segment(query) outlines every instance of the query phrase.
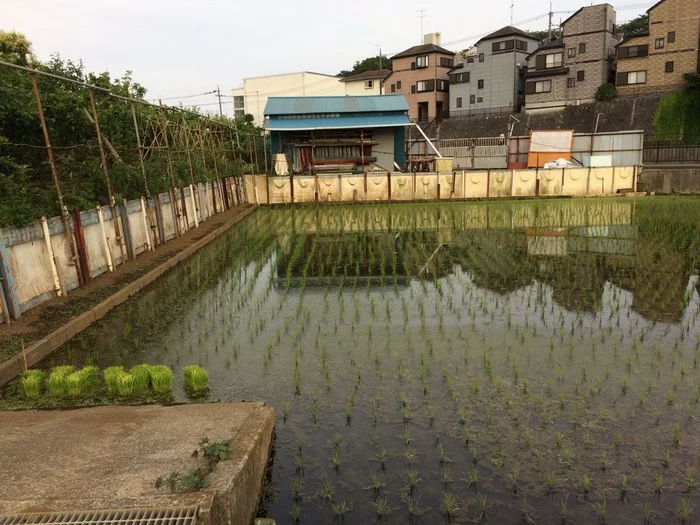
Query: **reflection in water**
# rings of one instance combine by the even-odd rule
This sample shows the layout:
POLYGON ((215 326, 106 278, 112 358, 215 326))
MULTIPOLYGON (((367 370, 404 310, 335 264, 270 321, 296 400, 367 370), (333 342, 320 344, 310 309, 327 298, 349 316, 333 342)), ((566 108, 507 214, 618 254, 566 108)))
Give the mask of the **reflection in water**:
MULTIPOLYGON (((345 523, 375 522, 371 474, 379 475, 391 514, 385 523, 402 524, 408 522, 409 470, 422 479, 412 496, 419 497, 422 523, 442 523, 443 492, 455 495, 460 506, 457 522, 477 522, 482 504, 490 523, 520 523, 524 495, 537 524, 561 522, 559 499, 569 494, 570 523, 596 523, 595 509, 607 508, 607 523, 641 524, 643 496, 652 495, 662 456, 669 455, 668 477, 695 467, 700 447, 698 365, 700 361, 698 276, 700 212, 696 199, 624 199, 335 206, 260 210, 70 342, 46 364, 132 365, 142 362, 167 364, 181 382, 182 367, 196 362, 209 370, 212 400, 262 399, 276 408, 278 421, 267 512, 281 524, 297 511, 305 523, 333 523, 333 506, 319 494, 332 486, 332 504, 346 503, 351 510, 345 523), (633 496, 624 505, 616 503, 622 475, 628 476, 633 496), (590 476, 593 488, 585 497, 580 488, 584 476, 590 476), (478 477, 477 487, 469 487, 466 478, 472 472, 478 477), (676 425, 681 435, 677 444, 671 440, 676 425), (519 473, 515 495, 512 485, 513 472, 519 473), (378 457, 385 457, 385 470, 379 469, 378 457)), ((653 505, 661 523, 670 523, 683 494, 680 480, 667 480, 662 501, 653 505)), ((699 507, 695 490, 689 494, 691 506, 699 507)), ((181 384, 176 384, 176 398, 185 400, 181 384)))

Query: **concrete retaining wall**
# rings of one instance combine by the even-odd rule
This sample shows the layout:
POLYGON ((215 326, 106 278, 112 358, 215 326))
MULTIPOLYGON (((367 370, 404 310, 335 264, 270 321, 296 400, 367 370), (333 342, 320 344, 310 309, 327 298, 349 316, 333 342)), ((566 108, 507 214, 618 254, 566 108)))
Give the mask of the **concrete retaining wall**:
POLYGON ((640 191, 651 191, 662 194, 700 194, 700 168, 680 168, 645 168, 639 179, 639 187, 640 191))
POLYGON ((350 174, 307 176, 272 176, 267 178, 258 176, 246 176, 246 184, 250 190, 257 183, 259 194, 262 187, 270 197, 269 204, 326 202, 381 201, 424 201, 518 197, 612 195, 624 190, 636 190, 637 166, 624 167, 572 168, 549 170, 540 169, 463 171, 448 173, 426 173, 350 174))
MULTIPOLYGON (((230 206, 246 202, 245 192, 239 202, 233 177, 156 195, 151 198, 123 202, 113 208, 106 206, 80 212, 78 222, 71 216, 69 235, 75 239, 76 247, 81 231, 87 256, 86 265, 89 278, 95 278, 120 264, 178 236, 205 221, 216 212, 224 210, 223 192, 227 192, 230 206)), ((63 220, 57 217, 47 219, 49 244, 41 220, 24 228, 0 228, 0 323, 19 316, 31 308, 57 295, 64 295, 79 286, 78 269, 71 255, 70 245, 63 220)))

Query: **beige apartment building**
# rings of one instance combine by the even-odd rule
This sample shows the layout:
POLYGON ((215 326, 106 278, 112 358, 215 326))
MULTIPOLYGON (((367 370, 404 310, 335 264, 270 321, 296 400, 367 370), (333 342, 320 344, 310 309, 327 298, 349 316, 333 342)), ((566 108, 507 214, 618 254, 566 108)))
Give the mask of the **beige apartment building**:
POLYGON ((618 96, 668 92, 682 89, 684 85, 684 74, 700 71, 699 45, 700 37, 700 0, 661 0, 647 11, 649 18, 649 26, 648 31, 627 37, 617 45, 617 66, 616 83, 618 96))
POLYGON ((415 46, 397 54, 392 57, 392 73, 385 79, 385 94, 403 94, 409 105, 409 117, 418 122, 426 122, 438 117, 448 116, 449 110, 449 71, 453 67, 455 53, 440 46, 440 33, 431 33, 424 36, 423 44, 415 46))
POLYGON ((378 95, 385 94, 384 81, 391 72, 389 69, 381 69, 379 70, 373 70, 360 73, 351 76, 340 78, 340 80, 345 86, 345 95, 350 96, 359 96, 378 95))
POLYGON ((541 46, 527 57, 528 69, 526 75, 526 110, 554 108, 591 102, 595 101, 595 93, 600 85, 612 81, 615 46, 619 40, 615 32, 616 12, 610 4, 600 4, 581 8, 562 23, 562 37, 558 39, 541 46))

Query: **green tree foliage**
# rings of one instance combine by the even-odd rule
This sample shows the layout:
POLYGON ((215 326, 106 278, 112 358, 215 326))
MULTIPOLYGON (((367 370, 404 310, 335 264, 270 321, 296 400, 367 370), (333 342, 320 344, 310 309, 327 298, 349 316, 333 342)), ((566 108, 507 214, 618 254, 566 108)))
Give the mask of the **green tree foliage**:
POLYGON ((376 56, 366 58, 360 61, 356 61, 352 69, 350 70, 343 70, 338 73, 338 76, 342 77, 346 77, 361 73, 368 71, 383 69, 391 70, 392 68, 391 60, 387 57, 378 55, 376 56), (380 60, 381 62, 381 68, 380 65, 380 60))
POLYGON ((615 84, 609 83, 605 83, 600 85, 595 94, 595 99, 598 101, 608 101, 614 99, 616 96, 616 88, 615 84))
POLYGON ((665 95, 660 104, 654 119, 654 129, 657 140, 671 140, 694 141, 700 140, 700 89, 687 89, 684 91, 665 95))
POLYGON ((645 13, 629 21, 619 24, 618 29, 618 33, 624 34, 625 36, 629 36, 637 34, 648 30, 649 25, 648 14, 645 13))
MULTIPOLYGON (((540 43, 545 42, 548 40, 549 31, 546 29, 543 30, 529 31, 528 32, 532 37, 537 39, 540 43)), ((561 37, 561 32, 560 28, 552 28, 552 39, 556 39, 561 37)))
MULTIPOLYGON (((23 225, 42 215, 52 216, 60 213, 31 86, 31 78, 27 72, 0 65, 0 225, 23 225)), ((69 209, 85 209, 108 202, 106 181, 102 169, 95 129, 85 113, 90 111, 89 93, 85 87, 38 75, 42 103, 66 204, 69 209)), ((147 183, 150 194, 164 191, 172 185, 167 169, 167 157, 162 148, 147 148, 144 154, 146 181, 141 171, 131 104, 96 89, 95 96, 101 131, 117 151, 119 159, 108 152, 107 162, 116 200, 137 198, 145 194, 147 183)), ((261 135, 261 130, 244 118, 234 120, 216 117, 219 126, 192 113, 184 113, 187 123, 205 139, 206 148, 197 148, 194 136, 191 154, 195 181, 203 181, 215 177, 215 166, 220 177, 239 173, 252 162, 254 155, 250 142, 261 135), (211 148, 206 140, 215 135, 225 147, 211 148), (237 135, 228 130, 231 125, 237 126, 237 135)), ((82 62, 62 59, 58 54, 43 63, 33 60, 36 69, 106 89, 115 94, 143 100, 147 90, 133 80, 130 71, 120 78, 113 78, 109 72, 94 74, 86 72, 82 62)), ((0 54, 3 60, 23 65, 25 53, 31 53, 31 43, 19 33, 0 33, 0 54)), ((135 104, 142 142, 146 147, 153 143, 160 121, 159 108, 143 104, 135 104)), ((189 184, 191 177, 185 147, 172 138, 173 178, 177 186, 189 184)), ((166 111, 170 134, 182 123, 183 112, 166 111)))

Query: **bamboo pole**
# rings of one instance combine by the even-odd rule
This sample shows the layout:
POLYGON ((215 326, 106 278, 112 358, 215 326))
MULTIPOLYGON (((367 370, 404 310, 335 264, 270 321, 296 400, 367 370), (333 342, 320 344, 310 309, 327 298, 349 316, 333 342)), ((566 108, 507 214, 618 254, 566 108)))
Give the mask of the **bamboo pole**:
POLYGON ((57 195, 61 212, 61 216, 69 246, 71 256, 71 260, 75 268, 79 283, 84 284, 83 274, 81 270, 76 248, 68 215, 67 207, 65 205, 57 170, 55 159, 44 115, 36 73, 33 67, 30 56, 28 58, 29 74, 32 84, 33 93, 43 134, 52 175, 52 179, 57 195))
POLYGON ((177 200, 174 194, 175 188, 175 183, 173 171, 171 150, 167 132, 167 121, 164 112, 162 103, 159 99, 159 111, 163 135, 166 148, 167 168, 171 183, 171 189, 169 193, 171 202, 171 210, 173 214, 174 226, 176 237, 180 237, 181 235, 179 220, 180 220, 180 213, 178 209, 177 200))

